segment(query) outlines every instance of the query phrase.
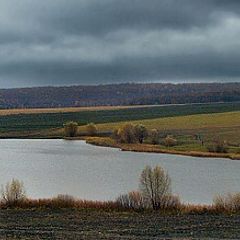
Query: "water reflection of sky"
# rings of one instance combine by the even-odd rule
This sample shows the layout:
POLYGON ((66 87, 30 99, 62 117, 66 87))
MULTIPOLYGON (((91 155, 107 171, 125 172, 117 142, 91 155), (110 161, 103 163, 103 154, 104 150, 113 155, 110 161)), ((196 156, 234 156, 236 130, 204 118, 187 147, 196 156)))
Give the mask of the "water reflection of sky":
POLYGON ((219 159, 197 158, 175 155, 125 152, 115 149, 94 146, 88 145, 81 141, 47 140, 0 140, 0 184, 4 184, 14 177, 24 181, 29 196, 34 197, 51 197, 60 193, 67 193, 81 198, 99 200, 103 200, 114 199, 118 194, 137 189, 139 176, 145 165, 149 165, 154 166, 159 164, 168 171, 172 179, 172 184, 173 192, 179 194, 184 201, 194 203, 211 203, 214 195, 219 193, 240 191, 240 161, 233 161, 225 159, 219 159))

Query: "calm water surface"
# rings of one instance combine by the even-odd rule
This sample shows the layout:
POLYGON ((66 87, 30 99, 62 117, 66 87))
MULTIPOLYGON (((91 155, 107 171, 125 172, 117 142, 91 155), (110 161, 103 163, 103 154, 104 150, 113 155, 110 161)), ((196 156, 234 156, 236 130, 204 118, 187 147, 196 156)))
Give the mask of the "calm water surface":
POLYGON ((138 179, 142 169, 147 165, 155 166, 159 164, 168 171, 172 179, 172 188, 174 193, 179 194, 183 201, 191 203, 211 203, 214 195, 220 193, 240 191, 240 161, 235 161, 224 159, 197 158, 182 156, 162 154, 123 152, 117 149, 106 148, 89 145, 82 141, 46 140, 0 140, 0 184, 4 184, 13 178, 17 178, 23 180, 29 196, 35 198, 51 197, 61 193, 65 193, 86 199, 99 200, 106 200, 113 199, 121 193, 124 193, 138 188, 138 179))

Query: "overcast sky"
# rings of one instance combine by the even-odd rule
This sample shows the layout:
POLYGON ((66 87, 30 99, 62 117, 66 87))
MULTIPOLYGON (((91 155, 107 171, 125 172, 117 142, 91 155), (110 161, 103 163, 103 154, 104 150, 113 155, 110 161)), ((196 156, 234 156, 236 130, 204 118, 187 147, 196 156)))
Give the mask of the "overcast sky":
POLYGON ((0 88, 52 85, 97 84, 129 82, 180 82, 213 81, 221 82, 240 81, 240 0, 41 0, 0 0, 0 88))

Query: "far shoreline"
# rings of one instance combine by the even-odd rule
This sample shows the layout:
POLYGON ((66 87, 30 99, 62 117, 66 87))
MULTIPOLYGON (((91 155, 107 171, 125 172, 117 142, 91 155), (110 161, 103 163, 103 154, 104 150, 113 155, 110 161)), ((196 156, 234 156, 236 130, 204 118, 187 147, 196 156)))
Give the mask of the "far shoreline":
POLYGON ((103 141, 109 137, 65 137, 63 138, 54 138, 57 139, 61 139, 69 141, 77 141, 75 140, 84 141, 90 145, 101 147, 113 148, 118 149, 122 151, 134 152, 145 153, 152 153, 167 154, 185 156, 193 157, 214 158, 222 158, 230 160, 240 160, 240 155, 236 154, 226 153, 214 153, 210 152, 190 151, 179 151, 168 149, 164 149, 160 148, 156 145, 146 144, 126 144, 112 143, 114 142, 108 143, 103 141))
POLYGON ((185 156, 193 157, 214 158, 212 159, 222 158, 230 160, 240 160, 240 154, 222 153, 203 152, 197 151, 179 151, 171 149, 165 149, 161 148, 157 145, 145 144, 125 144, 117 143, 113 141, 108 137, 93 137, 85 136, 77 137, 47 136, 40 137, 30 136, 29 137, 23 136, 17 136, 11 137, 7 136, 5 137, 1 137, 0 140, 32 140, 54 140, 79 141, 83 141, 87 144, 100 147, 116 148, 122 151, 134 152, 145 153, 152 153, 167 154, 185 156))
POLYGON ((221 153, 202 152, 198 151, 179 151, 168 149, 164 149, 160 148, 156 145, 146 144, 124 144, 114 143, 113 141, 105 142, 103 141, 107 138, 97 137, 86 137, 84 138, 65 138, 65 140, 85 140, 87 144, 103 147, 117 148, 121 150, 122 151, 139 152, 146 153, 153 153, 168 154, 186 156, 194 157, 215 158, 223 158, 231 160, 240 160, 240 155, 237 154, 221 153))

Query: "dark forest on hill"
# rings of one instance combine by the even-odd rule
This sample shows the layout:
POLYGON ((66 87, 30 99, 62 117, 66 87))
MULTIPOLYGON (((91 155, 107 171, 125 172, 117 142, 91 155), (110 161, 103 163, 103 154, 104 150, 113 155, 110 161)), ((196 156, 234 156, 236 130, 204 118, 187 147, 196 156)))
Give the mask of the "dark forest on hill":
POLYGON ((131 105, 164 104, 202 103, 213 102, 233 102, 240 101, 240 83, 203 83, 181 84, 163 84, 159 83, 143 84, 135 84, 127 83, 125 84, 99 85, 97 86, 81 86, 59 87, 38 87, 30 88, 8 89, 0 89, 0 108, 21 108, 66 107, 88 106, 119 105, 131 105))

